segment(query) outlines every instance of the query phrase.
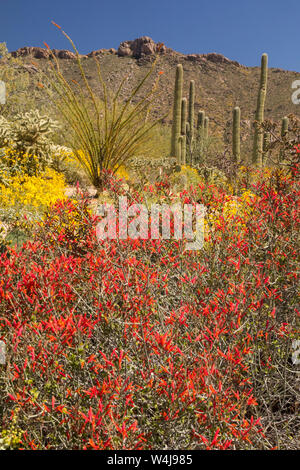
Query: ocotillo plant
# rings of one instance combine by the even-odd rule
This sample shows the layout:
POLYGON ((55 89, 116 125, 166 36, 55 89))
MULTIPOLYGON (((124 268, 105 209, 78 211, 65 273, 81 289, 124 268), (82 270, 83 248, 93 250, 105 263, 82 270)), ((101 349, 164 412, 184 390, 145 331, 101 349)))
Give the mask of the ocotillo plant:
POLYGON ((208 149, 208 145, 209 127, 209 117, 205 116, 204 123, 203 135, 204 153, 204 160, 206 161, 207 156, 206 154, 208 149))
MULTIPOLYGON (((98 85, 102 89, 103 99, 101 100, 95 88, 91 87, 88 77, 83 67, 81 57, 73 41, 62 29, 62 34, 70 41, 75 53, 82 84, 73 80, 69 82, 63 75, 57 58, 45 42, 51 58, 50 64, 53 74, 48 71, 42 73, 51 89, 49 94, 49 88, 41 84, 60 113, 72 132, 71 137, 65 142, 72 150, 75 157, 97 190, 97 197, 103 191, 106 177, 105 170, 109 170, 114 173, 128 160, 145 146, 149 138, 150 133, 156 124, 161 121, 161 118, 153 122, 148 119, 150 109, 157 91, 159 76, 155 79, 152 87, 145 93, 144 97, 137 98, 141 90, 155 72, 158 56, 157 54, 148 71, 140 81, 130 90, 128 98, 123 102, 119 100, 124 90, 126 78, 122 80, 118 90, 113 94, 109 92, 107 85, 103 79, 99 60, 94 57, 98 77, 98 85), (56 92, 56 96, 51 92, 56 92)), ((53 22, 56 27, 61 28, 53 22)))
POLYGON ((179 139, 181 132, 181 117, 182 95, 183 72, 183 68, 181 64, 178 64, 176 69, 175 88, 174 93, 173 116, 172 130, 171 151, 171 155, 177 158, 179 164, 179 139))
POLYGON ((233 125, 232 146, 232 152, 236 163, 240 163, 240 122, 241 114, 240 109, 239 107, 235 107, 233 111, 233 125))
POLYGON ((192 163, 193 148, 194 140, 194 117, 195 95, 195 84, 194 80, 190 80, 189 95, 189 101, 188 120, 190 128, 190 131, 188 135, 188 148, 189 162, 192 163))
POLYGON ((260 85, 257 102, 257 106, 255 118, 255 127, 254 138, 253 151, 252 162, 256 165, 260 167, 262 166, 263 152, 263 133, 260 126, 264 119, 264 108, 266 96, 267 87, 268 65, 268 54, 264 53, 261 59, 261 66, 260 85))

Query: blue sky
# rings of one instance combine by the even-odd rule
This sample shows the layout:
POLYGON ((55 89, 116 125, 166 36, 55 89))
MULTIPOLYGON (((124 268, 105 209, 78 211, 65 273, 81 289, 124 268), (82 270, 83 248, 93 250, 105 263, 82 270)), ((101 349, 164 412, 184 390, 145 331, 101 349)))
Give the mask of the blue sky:
POLYGON ((6 42, 9 52, 23 46, 43 46, 43 41, 47 42, 51 48, 70 49, 69 44, 58 29, 51 24, 51 20, 55 21, 71 36, 81 53, 87 53, 94 49, 116 47, 122 41, 145 35, 150 36, 156 41, 183 53, 197 53, 218 52, 245 65, 254 66, 259 64, 261 53, 268 52, 270 66, 300 71, 300 0, 294 0, 151 0, 0 0, 0 42, 6 42))

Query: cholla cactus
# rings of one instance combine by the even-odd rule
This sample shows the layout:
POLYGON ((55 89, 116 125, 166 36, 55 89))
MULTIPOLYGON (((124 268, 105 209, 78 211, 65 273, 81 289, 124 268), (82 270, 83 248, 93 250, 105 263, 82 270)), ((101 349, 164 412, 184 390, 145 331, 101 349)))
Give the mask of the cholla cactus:
POLYGON ((11 131, 11 123, 6 119, 2 116, 0 116, 0 147, 3 147, 9 145, 11 138, 12 140, 11 131))
POLYGON ((47 116, 41 116, 38 110, 32 110, 32 111, 16 115, 13 122, 9 121, 2 117, 0 121, 0 147, 8 146, 21 155, 27 154, 29 156, 34 156, 38 159, 39 167, 43 169, 51 163, 51 147, 52 143, 50 137, 53 132, 60 127, 58 123, 47 116))
POLYGON ((39 157, 45 157, 45 153, 50 153, 51 142, 49 137, 54 131, 60 127, 57 122, 46 116, 41 116, 38 110, 34 110, 26 113, 19 114, 17 115, 13 124, 14 140, 17 146, 20 150, 24 150, 24 153, 33 154, 39 157))

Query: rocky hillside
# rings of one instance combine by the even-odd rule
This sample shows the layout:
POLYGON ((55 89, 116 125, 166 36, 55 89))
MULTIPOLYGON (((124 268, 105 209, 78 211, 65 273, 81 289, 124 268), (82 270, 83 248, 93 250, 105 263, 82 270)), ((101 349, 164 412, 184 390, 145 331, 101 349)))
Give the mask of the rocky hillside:
MULTIPOLYGON (((247 67, 216 53, 204 54, 189 54, 185 55, 168 48, 164 45, 158 45, 150 38, 145 36, 131 41, 125 41, 121 43, 118 49, 100 49, 81 56, 88 78, 93 86, 101 92, 97 79, 96 63, 92 57, 96 56, 100 62, 104 79, 115 91, 124 75, 128 76, 123 92, 124 98, 131 87, 143 77, 154 56, 155 52, 159 50, 159 60, 156 69, 162 72, 161 80, 160 95, 155 104, 156 112, 165 114, 172 109, 173 88, 176 64, 183 63, 184 75, 184 90, 187 97, 189 81, 194 78, 196 86, 196 110, 204 109, 210 120, 218 129, 225 129, 230 120, 233 107, 239 105, 241 109, 244 126, 249 127, 255 111, 259 77, 259 67, 247 67)), ((300 116, 300 106, 293 104, 291 100, 292 90, 291 86, 293 81, 300 78, 300 73, 272 68, 269 71, 269 79, 266 106, 266 118, 279 119, 285 115, 292 113, 300 116)), ((35 74, 38 68, 45 70, 49 65, 49 50, 37 47, 23 47, 11 53, 12 56, 21 59, 24 68, 31 74, 35 74)), ((58 59, 61 69, 67 78, 80 81, 80 76, 74 53, 67 50, 54 50, 53 53, 58 59)), ((47 99, 41 90, 40 97, 40 103, 47 99)), ((167 124, 171 120, 172 115, 171 111, 166 119, 167 124)), ((256 61, 260 64, 260 56, 256 61)))

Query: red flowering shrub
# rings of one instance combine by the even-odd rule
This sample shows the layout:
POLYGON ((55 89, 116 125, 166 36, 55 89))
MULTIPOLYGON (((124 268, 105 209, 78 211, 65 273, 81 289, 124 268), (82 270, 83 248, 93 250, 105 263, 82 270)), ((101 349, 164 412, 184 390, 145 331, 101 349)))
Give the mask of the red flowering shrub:
MULTIPOLYGON (((12 422, 18 431, 17 448, 48 449, 234 449, 269 448, 283 444, 266 435, 270 425, 266 417, 278 411, 293 415, 296 405, 295 365, 289 364, 292 340, 296 338, 299 299, 297 295, 297 232, 299 228, 299 192, 295 171, 292 176, 274 174, 252 186, 251 191, 257 197, 245 202, 250 211, 247 217, 237 213, 225 218, 220 211, 229 198, 221 188, 199 186, 181 194, 182 203, 202 202, 215 217, 202 251, 184 251, 184 242, 175 240, 110 240, 99 242, 96 236, 97 217, 92 215, 85 197, 75 201, 56 202, 31 240, 19 251, 10 250, 0 257, 0 337, 7 345, 7 364, 0 370, 3 386, 0 393, 3 446, 12 422), (243 223, 244 230, 231 230, 232 226, 243 223)), ((129 193, 132 200, 143 200, 148 194, 129 193)), ((122 193, 123 189, 114 184, 112 198, 122 193)), ((270 428, 277 427, 274 419, 270 428)))

